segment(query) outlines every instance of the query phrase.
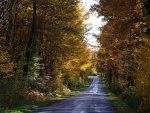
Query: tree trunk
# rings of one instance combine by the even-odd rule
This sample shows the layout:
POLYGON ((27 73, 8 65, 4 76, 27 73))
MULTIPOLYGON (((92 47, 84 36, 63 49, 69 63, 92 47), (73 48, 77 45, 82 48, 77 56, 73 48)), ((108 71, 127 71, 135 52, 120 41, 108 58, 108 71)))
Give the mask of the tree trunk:
POLYGON ((5 27, 4 29, 5 25, 5 11, 4 11, 6 7, 5 6, 4 0, 2 1, 0 1, 0 5, 1 3, 0 8, 0 13, 1 17, 0 18, 1 20, 0 25, 1 23, 0 32, 0 36, 3 36, 5 31, 5 27))
POLYGON ((33 42, 35 33, 36 18, 36 11, 37 9, 36 8, 37 0, 33 0, 33 15, 32 19, 31 30, 29 40, 27 46, 26 53, 25 58, 26 56, 26 61, 25 59, 26 63, 24 66, 24 75, 27 75, 29 70, 29 65, 32 58, 33 48, 33 44, 34 40, 33 42))
POLYGON ((110 69, 108 73, 108 83, 110 87, 112 84, 112 70, 110 69))
POLYGON ((6 46, 9 47, 10 46, 10 42, 12 30, 13 19, 14 7, 14 0, 9 0, 9 15, 8 26, 6 36, 6 46))

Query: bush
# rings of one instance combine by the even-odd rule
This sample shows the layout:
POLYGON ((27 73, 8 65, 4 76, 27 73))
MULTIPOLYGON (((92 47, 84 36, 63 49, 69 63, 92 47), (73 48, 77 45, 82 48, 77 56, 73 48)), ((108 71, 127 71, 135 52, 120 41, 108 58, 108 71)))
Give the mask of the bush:
POLYGON ((46 100, 46 95, 45 94, 38 91, 32 91, 28 94, 28 98, 34 101, 42 101, 46 100))

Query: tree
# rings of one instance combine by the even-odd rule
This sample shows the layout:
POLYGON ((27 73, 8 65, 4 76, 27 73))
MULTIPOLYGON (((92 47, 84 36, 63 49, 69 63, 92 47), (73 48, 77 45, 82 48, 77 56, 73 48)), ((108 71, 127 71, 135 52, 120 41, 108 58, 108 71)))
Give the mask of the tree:
POLYGON ((5 0, 0 2, 0 21, 0 46, 2 47, 0 50, 0 73, 1 77, 0 88, 0 100, 3 105, 9 106, 15 103, 20 100, 26 99, 30 99, 29 96, 34 92, 44 93, 44 95, 60 93, 65 93, 66 89, 80 87, 86 82, 88 73, 90 72, 92 65, 91 57, 91 53, 86 47, 86 43, 84 39, 85 30, 84 27, 82 14, 80 4, 79 6, 79 1, 73 0, 44 0, 40 1, 34 0, 5 0))
POLYGON ((6 45, 9 46, 12 33, 12 26, 13 22, 14 8, 14 0, 9 0, 9 21, 6 35, 6 45))
POLYGON ((34 50, 33 45, 34 47, 36 42, 35 41, 35 34, 36 20, 37 6, 37 1, 35 0, 33 0, 33 13, 32 18, 31 29, 29 39, 27 44, 26 53, 25 58, 26 56, 26 64, 24 66, 24 74, 27 75, 28 74, 30 62, 32 58, 33 53, 34 55, 34 50))
POLYGON ((93 6, 93 10, 94 10, 98 11, 100 15, 104 16, 104 20, 108 22, 107 23, 106 25, 102 27, 102 33, 98 39, 101 46, 98 53, 98 63, 97 67, 99 71, 105 73, 106 79, 108 82, 109 86, 116 91, 125 98, 138 98, 142 97, 141 104, 139 108, 141 112, 145 112, 149 111, 148 103, 149 97, 147 94, 147 90, 144 89, 148 86, 145 84, 149 84, 149 80, 143 79, 148 77, 146 73, 148 68, 147 67, 149 66, 143 66, 147 64, 144 59, 148 60, 149 62, 149 57, 144 54, 148 53, 146 52, 149 48, 147 44, 148 44, 149 22, 148 17, 149 13, 149 8, 147 7, 148 1, 130 0, 122 1, 124 0, 111 0, 113 1, 105 0, 101 0, 99 5, 97 5, 93 6), (144 77, 143 74, 147 76, 144 77))

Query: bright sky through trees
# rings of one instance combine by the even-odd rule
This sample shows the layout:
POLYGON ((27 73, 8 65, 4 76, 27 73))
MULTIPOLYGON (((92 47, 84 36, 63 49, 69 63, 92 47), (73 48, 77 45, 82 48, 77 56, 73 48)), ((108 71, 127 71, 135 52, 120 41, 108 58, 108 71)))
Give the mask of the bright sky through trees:
MULTIPOLYGON (((85 37, 87 38, 88 42, 89 45, 98 46, 98 41, 97 43, 96 37, 93 36, 93 34, 94 34, 98 35, 100 32, 98 28, 104 24, 102 21, 102 17, 97 17, 97 13, 91 13, 88 19, 84 21, 86 22, 85 23, 90 25, 92 27, 90 31, 89 31, 85 37)), ((91 6, 91 5, 99 3, 98 2, 98 0, 81 0, 82 6, 84 7, 85 11, 89 11, 91 6)), ((91 49, 91 46, 90 47, 91 49)))

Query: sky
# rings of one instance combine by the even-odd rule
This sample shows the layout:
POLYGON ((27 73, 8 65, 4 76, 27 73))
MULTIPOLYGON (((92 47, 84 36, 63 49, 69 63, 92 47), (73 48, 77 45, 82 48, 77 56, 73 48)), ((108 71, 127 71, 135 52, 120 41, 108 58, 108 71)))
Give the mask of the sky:
MULTIPOLYGON (((96 39, 97 38, 92 35, 94 34, 99 35, 100 33, 99 26, 100 28, 103 24, 104 26, 104 22, 102 22, 102 17, 97 17, 97 13, 90 13, 90 15, 88 19, 84 21, 86 25, 87 24, 90 25, 92 27, 90 31, 85 36, 87 40, 88 44, 95 46, 98 46, 99 45, 96 39)), ((90 9, 91 5, 96 4, 98 4, 98 0, 81 0, 81 3, 83 7, 85 10, 86 11, 88 12, 90 9)), ((93 48, 91 46, 88 47, 93 48)))

